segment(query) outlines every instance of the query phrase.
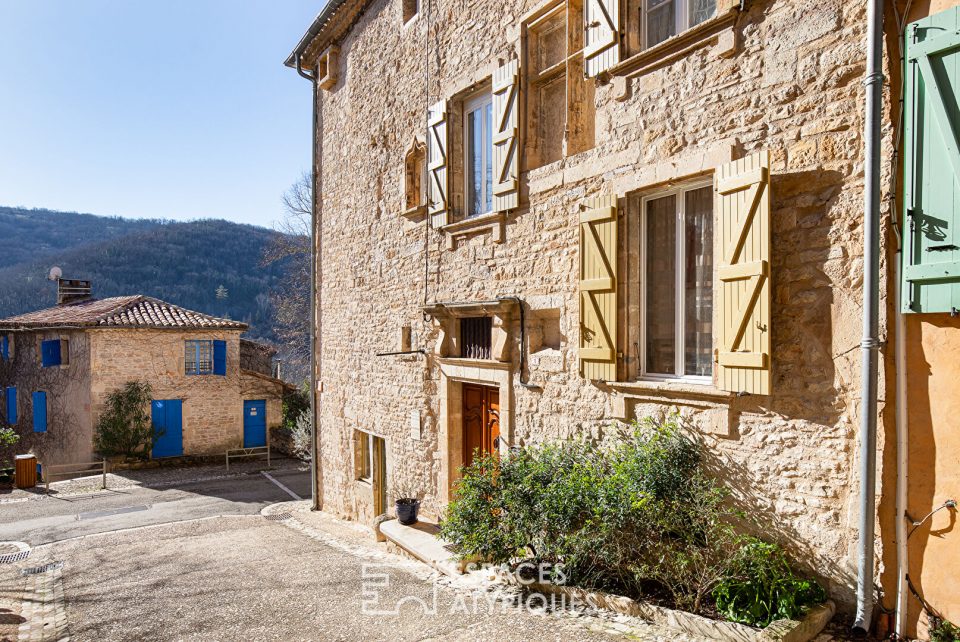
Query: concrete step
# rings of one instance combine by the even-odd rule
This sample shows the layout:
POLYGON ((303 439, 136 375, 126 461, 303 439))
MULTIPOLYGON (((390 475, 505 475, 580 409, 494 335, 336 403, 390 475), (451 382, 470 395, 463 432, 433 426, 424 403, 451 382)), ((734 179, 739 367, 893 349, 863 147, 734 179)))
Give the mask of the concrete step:
POLYGON ((450 576, 457 576, 462 574, 463 570, 454 553, 448 548, 449 543, 439 538, 439 527, 435 524, 428 522, 420 521, 410 526, 403 525, 396 519, 381 522, 379 526, 380 532, 389 540, 414 557, 426 563, 438 571, 450 576))

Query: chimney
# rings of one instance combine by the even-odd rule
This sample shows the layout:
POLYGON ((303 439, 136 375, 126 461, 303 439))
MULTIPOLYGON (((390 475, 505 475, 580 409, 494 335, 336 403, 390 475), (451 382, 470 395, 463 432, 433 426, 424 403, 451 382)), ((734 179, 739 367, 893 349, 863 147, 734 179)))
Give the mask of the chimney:
POLYGON ((92 298, 92 294, 91 281, 87 280, 63 279, 57 279, 58 286, 57 301, 57 305, 65 305, 88 300, 92 298))

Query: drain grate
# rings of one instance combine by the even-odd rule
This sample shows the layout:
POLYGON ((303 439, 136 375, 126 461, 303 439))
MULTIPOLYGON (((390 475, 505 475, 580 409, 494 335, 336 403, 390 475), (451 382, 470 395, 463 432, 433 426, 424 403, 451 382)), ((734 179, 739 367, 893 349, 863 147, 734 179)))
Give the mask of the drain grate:
POLYGON ((62 561, 45 564, 41 566, 24 569, 21 570, 21 575, 25 576, 34 575, 45 573, 53 570, 57 570, 63 568, 64 563, 62 561))
POLYGON ((265 516, 265 519, 272 521, 283 521, 292 517, 292 515, 288 512, 284 512, 265 516))
POLYGON ((27 550, 23 551, 19 551, 15 553, 12 553, 0 555, 0 564, 11 564, 25 560, 30 554, 31 550, 27 550))

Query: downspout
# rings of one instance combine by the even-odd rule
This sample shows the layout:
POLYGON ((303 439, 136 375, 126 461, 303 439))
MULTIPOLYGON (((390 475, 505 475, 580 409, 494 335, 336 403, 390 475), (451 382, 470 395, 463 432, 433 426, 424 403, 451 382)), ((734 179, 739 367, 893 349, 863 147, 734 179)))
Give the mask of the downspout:
POLYGON ((865 137, 863 305, 863 322, 861 384, 859 529, 858 546, 857 606, 854 631, 867 634, 871 629, 874 594, 874 549, 875 529, 878 360, 880 216, 880 158, 882 86, 882 38, 883 0, 867 0, 867 66, 864 84, 866 90, 865 137))
POLYGON ((895 255, 895 291, 897 311, 895 317, 896 435, 897 461, 896 469, 895 528, 897 568, 898 573, 895 612, 895 631, 898 639, 906 639, 907 598, 908 594, 908 571, 907 523, 908 427, 906 375, 905 317, 899 308, 901 281, 901 270, 902 246, 895 255))
POLYGON ((311 487, 312 501, 311 510, 316 511, 322 510, 322 474, 320 457, 322 452, 318 428, 317 411, 318 382, 320 378, 317 350, 320 345, 317 328, 317 309, 320 299, 320 294, 317 287, 317 278, 320 274, 319 266, 320 256, 319 236, 317 232, 320 222, 317 204, 319 198, 318 185, 318 156, 317 152, 318 138, 318 103, 316 74, 303 71, 301 55, 296 56, 296 69, 299 75, 311 82, 312 92, 312 131, 311 144, 312 156, 311 173, 312 177, 311 192, 311 253, 310 276, 310 401, 311 423, 311 487))

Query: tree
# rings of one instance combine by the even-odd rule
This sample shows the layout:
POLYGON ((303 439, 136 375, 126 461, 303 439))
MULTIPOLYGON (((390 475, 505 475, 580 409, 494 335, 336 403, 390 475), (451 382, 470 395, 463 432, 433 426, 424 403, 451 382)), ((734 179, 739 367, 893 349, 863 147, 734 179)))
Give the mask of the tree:
POLYGON ((274 334, 281 343, 280 354, 286 362, 286 371, 305 377, 309 371, 310 353, 310 280, 312 205, 312 179, 310 173, 305 173, 285 192, 282 198, 285 214, 284 218, 275 228, 280 233, 273 238, 264 251, 262 265, 267 266, 279 263, 286 267, 286 274, 270 291, 274 307, 274 334))
POLYGON ((148 411, 152 398, 152 390, 149 384, 138 381, 132 381, 108 394, 106 402, 107 407, 101 414, 94 432, 94 448, 103 456, 113 456, 120 455, 128 457, 147 458, 158 438, 163 435, 155 431, 148 411))
POLYGON ((220 284, 217 288, 215 293, 216 299, 221 301, 226 300, 229 296, 228 289, 224 285, 220 284))

